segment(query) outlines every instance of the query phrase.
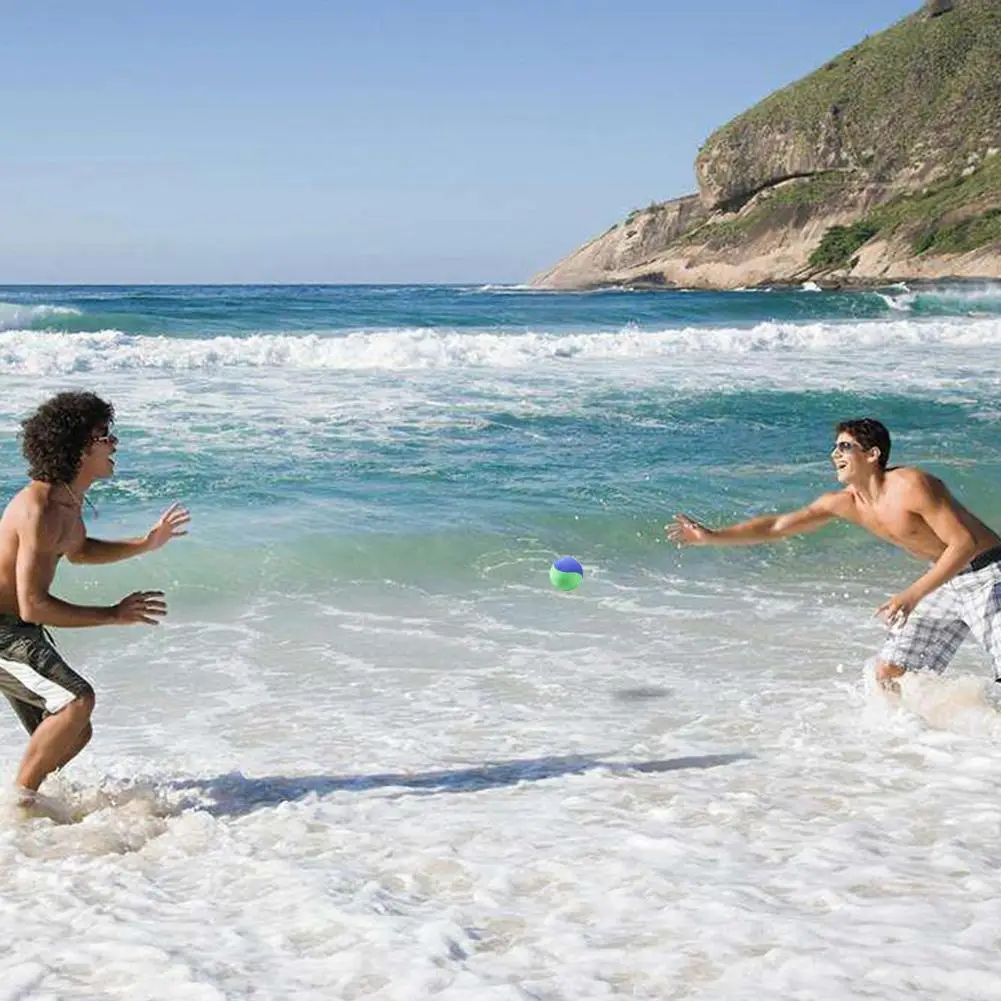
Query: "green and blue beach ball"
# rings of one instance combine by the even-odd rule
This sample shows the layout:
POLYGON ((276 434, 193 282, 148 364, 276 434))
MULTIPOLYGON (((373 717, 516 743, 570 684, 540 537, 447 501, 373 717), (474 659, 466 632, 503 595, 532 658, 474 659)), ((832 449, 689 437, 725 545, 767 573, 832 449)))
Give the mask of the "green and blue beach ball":
POLYGON ((576 589, 583 580, 583 568, 577 560, 571 557, 562 557, 553 563, 549 572, 550 580, 553 586, 560 590, 568 591, 576 589))

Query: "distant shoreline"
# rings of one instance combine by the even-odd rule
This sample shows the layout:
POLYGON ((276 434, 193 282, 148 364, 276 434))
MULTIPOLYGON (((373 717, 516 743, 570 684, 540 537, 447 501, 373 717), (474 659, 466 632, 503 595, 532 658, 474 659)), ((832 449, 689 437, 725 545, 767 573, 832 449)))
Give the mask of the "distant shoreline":
POLYGON ((957 277, 872 280, 852 279, 841 281, 824 278, 799 281, 778 280, 745 286, 740 288, 672 285, 661 282, 641 282, 596 284, 588 287, 555 289, 541 288, 533 290, 550 294, 578 294, 582 292, 610 291, 660 292, 664 293, 677 292, 719 294, 735 292, 784 292, 806 290, 813 285, 817 291, 830 292, 867 292, 897 289, 904 285, 911 291, 949 286, 984 287, 995 287, 1001 290, 1001 279, 992 277, 955 276, 957 277))

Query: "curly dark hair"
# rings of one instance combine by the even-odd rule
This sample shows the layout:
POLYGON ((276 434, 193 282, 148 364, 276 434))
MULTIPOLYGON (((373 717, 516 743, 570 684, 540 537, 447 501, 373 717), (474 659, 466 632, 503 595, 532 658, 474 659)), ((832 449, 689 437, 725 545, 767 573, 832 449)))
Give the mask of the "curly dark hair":
POLYGON ((95 433, 109 428, 114 419, 114 407, 93 393, 71 391, 60 393, 41 404, 33 414, 22 422, 22 452, 29 464, 30 479, 50 483, 70 483, 79 471, 83 456, 95 433))

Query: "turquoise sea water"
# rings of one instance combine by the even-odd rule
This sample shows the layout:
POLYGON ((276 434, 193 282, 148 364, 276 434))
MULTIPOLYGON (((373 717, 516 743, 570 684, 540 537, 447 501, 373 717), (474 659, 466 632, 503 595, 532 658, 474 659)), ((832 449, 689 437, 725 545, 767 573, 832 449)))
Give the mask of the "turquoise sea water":
MULTIPOLYGON (((406 577, 416 573, 475 584, 482 555, 526 535, 547 551, 567 550, 622 571, 674 559, 660 542, 660 525, 675 509, 688 510, 711 521, 743 516, 774 504, 800 503, 831 484, 827 456, 835 420, 864 413, 881 416, 896 434, 896 458, 945 470, 972 501, 998 514, 997 386, 991 364, 1001 317, 1001 293, 977 287, 842 295, 810 292, 546 294, 502 287, 0 288, 0 365, 7 388, 2 416, 9 433, 34 402, 65 386, 91 386, 117 403, 122 437, 118 480, 94 491, 107 524, 177 496, 197 512, 198 531, 184 558, 197 559, 203 546, 253 572, 263 551, 296 562, 283 588, 304 572, 324 580, 344 571, 406 577)), ((0 488, 12 493, 23 476, 14 434, 2 437, 0 488)), ((849 544, 836 532, 809 549, 834 560, 849 544)), ((235 594, 254 584, 238 575, 227 579, 235 594)))
MULTIPOLYGON (((113 950, 123 970, 142 970, 156 997, 536 997, 898 997, 893 982, 967 999, 957 962, 983 997, 1000 995, 992 918, 1001 753, 993 711, 974 691, 991 670, 974 648, 960 652, 951 685, 914 687, 909 713, 883 708, 865 688, 864 667, 882 640, 873 610, 922 571, 912 560, 844 525, 771 547, 679 551, 664 540, 663 525, 677 510, 714 524, 802 504, 835 485, 828 456, 838 419, 879 416, 894 433, 893 460, 935 471, 988 523, 1001 527, 1001 290, 958 284, 851 294, 813 291, 544 293, 516 287, 296 287, 0 288, 0 491, 7 498, 24 482, 17 423, 42 399, 63 388, 92 388, 115 403, 120 440, 116 478, 93 488, 95 536, 139 534, 175 499, 193 512, 191 536, 150 557, 107 568, 63 567, 54 591, 73 600, 110 603, 136 587, 163 587, 171 614, 158 630, 60 630, 59 643, 98 689, 95 742, 52 787, 86 819, 64 828, 37 821, 0 827, 0 937, 34 922, 47 956, 16 952, 0 982, 29 984, 21 997, 132 997, 87 949, 113 950), (569 595, 549 586, 549 563, 565 554, 585 565, 584 585, 569 595), (53 910, 113 915, 86 944, 53 910), (58 908, 50 871, 81 874, 58 908), (215 940, 198 939, 191 922, 225 929, 215 940), (265 890, 281 902, 271 912, 250 906, 265 890), (944 948, 964 928, 961 960, 944 948)), ((0 768, 11 773, 23 743, 12 714, 0 727, 0 768)))

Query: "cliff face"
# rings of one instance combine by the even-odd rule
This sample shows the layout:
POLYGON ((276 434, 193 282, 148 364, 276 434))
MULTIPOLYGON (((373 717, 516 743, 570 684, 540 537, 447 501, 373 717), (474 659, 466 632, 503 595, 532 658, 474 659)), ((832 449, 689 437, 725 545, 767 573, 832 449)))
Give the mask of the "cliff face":
MULTIPOLYGON (((633 270, 644 261, 654 259, 686 232, 708 218, 710 213, 698 195, 692 195, 630 214, 624 222, 585 245, 550 271, 537 276, 533 283, 542 287, 567 288, 588 287, 595 275, 624 273, 633 270)), ((657 276, 648 281, 659 283, 657 276)))
POLYGON ((724 211, 728 208, 738 208, 756 193, 785 181, 836 171, 856 170, 858 165, 843 135, 842 115, 838 106, 833 106, 819 122, 810 122, 808 128, 799 128, 793 121, 780 118, 766 126, 753 120, 738 120, 725 130, 710 139, 697 158, 695 167, 702 200, 711 208, 724 211))
POLYGON ((835 58, 806 78, 770 96, 711 135, 695 160, 700 193, 639 211, 532 281, 540 287, 571 288, 632 284, 722 288, 813 279, 843 283, 947 276, 1001 278, 1001 0, 930 0, 920 11, 835 58))

